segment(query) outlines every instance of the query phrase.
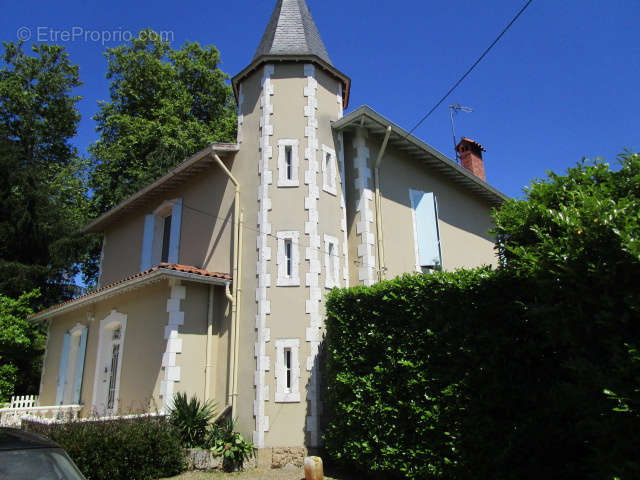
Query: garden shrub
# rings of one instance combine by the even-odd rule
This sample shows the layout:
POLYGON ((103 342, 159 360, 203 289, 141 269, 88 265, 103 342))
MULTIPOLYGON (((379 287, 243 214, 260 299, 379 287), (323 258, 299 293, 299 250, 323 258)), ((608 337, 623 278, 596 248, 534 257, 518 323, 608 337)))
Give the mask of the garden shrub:
POLYGON ((78 421, 61 424, 44 425, 28 422, 26 428, 46 436, 60 445, 70 456, 88 480, 149 480, 173 476, 184 470, 184 458, 179 433, 163 416, 146 416, 127 419, 86 421, 78 421))
POLYGON ((331 459, 361 470, 408 478, 501 479, 640 479, 640 436, 640 216, 640 156, 631 154, 622 158, 622 167, 614 172, 604 162, 582 163, 563 176, 550 174, 549 179, 531 184, 525 200, 510 200, 495 214, 496 233, 500 235, 504 264, 496 270, 485 268, 427 275, 407 275, 369 287, 333 290, 327 298, 325 385, 326 414, 325 447, 331 459))
POLYGON ((202 402, 194 395, 189 400, 185 393, 179 392, 174 395, 171 408, 169 412, 169 422, 176 427, 180 435, 182 445, 186 448, 198 448, 204 446, 209 424, 216 415, 216 408, 214 403, 210 401, 202 402))

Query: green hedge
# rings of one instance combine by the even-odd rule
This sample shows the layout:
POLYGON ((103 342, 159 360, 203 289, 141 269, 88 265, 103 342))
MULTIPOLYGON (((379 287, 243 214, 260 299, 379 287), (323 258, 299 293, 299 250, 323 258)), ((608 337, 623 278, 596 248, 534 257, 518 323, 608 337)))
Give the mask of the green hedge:
POLYGON ((550 274, 522 275, 513 270, 481 269, 429 275, 409 275, 369 287, 335 290, 328 296, 325 375, 328 426, 325 431, 325 447, 331 459, 360 470, 407 478, 504 479, 625 479, 640 478, 640 435, 640 389, 640 298, 630 294, 640 286, 640 270, 632 257, 620 271, 608 271, 604 278, 550 274))
POLYGON ((89 480, 149 480, 176 475, 184 469, 184 456, 177 429, 170 424, 165 417, 139 417, 139 418, 97 421, 79 421, 62 424, 44 425, 31 422, 23 422, 23 428, 45 435, 62 446, 89 480))

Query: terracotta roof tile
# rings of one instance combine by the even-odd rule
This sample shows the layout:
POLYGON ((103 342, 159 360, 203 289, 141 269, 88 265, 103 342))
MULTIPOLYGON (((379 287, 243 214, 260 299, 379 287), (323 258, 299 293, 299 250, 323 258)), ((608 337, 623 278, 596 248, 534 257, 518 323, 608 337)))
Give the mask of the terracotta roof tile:
POLYGON ((486 152, 486 150, 481 144, 474 140, 463 136, 462 138, 461 136, 461 140, 458 145, 463 141, 465 141, 473 144, 480 148, 482 151, 486 152))
POLYGON ((159 265, 147 270, 134 274, 91 291, 87 293, 52 306, 39 312, 33 314, 27 317, 30 318, 51 311, 86 298, 101 292, 106 291, 131 280, 148 275, 154 272, 165 270, 182 272, 206 277, 221 278, 219 279, 230 280, 233 278, 228 274, 208 271, 192 266, 178 264, 164 263, 160 263, 159 265))

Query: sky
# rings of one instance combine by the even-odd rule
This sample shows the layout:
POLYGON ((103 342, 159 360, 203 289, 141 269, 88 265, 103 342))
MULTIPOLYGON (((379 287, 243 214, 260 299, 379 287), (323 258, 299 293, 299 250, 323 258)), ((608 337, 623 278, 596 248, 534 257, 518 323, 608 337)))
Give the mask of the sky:
MULTIPOLYGON (((447 105, 458 104, 473 108, 473 112, 455 115, 456 132, 484 144, 487 182, 511 197, 522 197, 522 189, 534 178, 543 178, 548 170, 561 173, 585 157, 603 157, 613 164, 624 149, 639 151, 640 103, 640 42, 636 31, 640 15, 640 0, 536 0, 453 94, 415 131, 415 135, 451 158, 454 149, 447 105)), ((365 104, 409 131, 471 65, 524 4, 525 0, 447 1, 403 0, 384 2, 377 0, 306 0, 335 66, 353 79, 349 111, 365 104)), ((277 0, 139 1, 112 0, 108 2, 32 0, 17 2, 1 0, 0 39, 14 42, 19 36, 34 41, 66 45, 72 62, 79 65, 83 85, 75 93, 83 97, 78 106, 83 119, 73 142, 83 154, 97 137, 93 119, 100 100, 109 100, 104 50, 122 43, 117 40, 147 27, 166 33, 177 49, 187 40, 215 46, 221 51, 222 70, 233 76, 249 64, 277 0)))

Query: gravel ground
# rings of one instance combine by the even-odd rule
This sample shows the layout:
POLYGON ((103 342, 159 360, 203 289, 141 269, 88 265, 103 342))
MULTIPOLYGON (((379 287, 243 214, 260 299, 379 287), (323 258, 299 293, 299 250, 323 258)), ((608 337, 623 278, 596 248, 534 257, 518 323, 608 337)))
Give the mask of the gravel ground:
MULTIPOLYGON (((250 480, 304 480, 304 472, 302 468, 292 468, 289 467, 281 469, 255 469, 245 472, 225 473, 217 472, 213 473, 195 472, 186 472, 180 475, 171 478, 171 480, 214 480, 225 479, 250 480)), ((348 477, 334 477, 325 475, 325 480, 349 480, 348 477)))

